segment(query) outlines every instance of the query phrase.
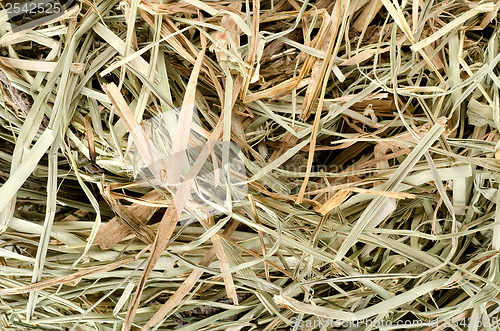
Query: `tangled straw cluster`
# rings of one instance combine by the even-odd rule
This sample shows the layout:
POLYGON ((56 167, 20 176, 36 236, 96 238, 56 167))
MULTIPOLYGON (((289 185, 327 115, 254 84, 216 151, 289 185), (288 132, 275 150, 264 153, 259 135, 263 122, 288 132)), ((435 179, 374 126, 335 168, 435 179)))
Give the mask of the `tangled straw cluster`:
POLYGON ((105 0, 95 2, 84 1, 49 19, 25 16, 14 30, 5 9, 0 11, 0 327, 4 330, 171 330, 257 330, 313 328, 328 318, 332 328, 360 320, 355 329, 363 330, 375 325, 412 325, 412 329, 482 329, 498 319, 500 292, 500 215, 496 210, 500 176, 500 103, 498 2, 474 1, 319 0, 315 1, 133 1, 105 0), (232 143, 241 151, 242 173, 226 166, 229 153, 213 153, 212 142, 232 143), (166 141, 161 129, 147 131, 148 120, 164 116, 177 119, 161 124, 175 131, 166 141), (195 156, 164 164, 166 145, 175 152, 193 150, 195 156), (235 200, 227 180, 230 176, 246 186, 245 195, 235 200), (191 182, 205 165, 211 169, 210 175, 191 182), (163 182, 179 177, 174 190, 163 182))

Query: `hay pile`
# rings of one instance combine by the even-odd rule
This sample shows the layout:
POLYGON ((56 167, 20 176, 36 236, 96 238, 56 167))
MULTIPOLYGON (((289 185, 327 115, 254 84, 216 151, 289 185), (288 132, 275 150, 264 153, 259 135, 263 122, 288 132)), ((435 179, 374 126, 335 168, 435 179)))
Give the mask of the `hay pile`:
POLYGON ((321 0, 315 1, 151 1, 85 0, 52 17, 24 14, 14 31, 6 9, 0 13, 0 329, 5 330, 193 330, 352 329, 395 329, 400 323, 414 329, 494 329, 500 307, 500 214, 496 212, 500 175, 500 121, 499 32, 496 20, 500 2, 472 1, 321 0))

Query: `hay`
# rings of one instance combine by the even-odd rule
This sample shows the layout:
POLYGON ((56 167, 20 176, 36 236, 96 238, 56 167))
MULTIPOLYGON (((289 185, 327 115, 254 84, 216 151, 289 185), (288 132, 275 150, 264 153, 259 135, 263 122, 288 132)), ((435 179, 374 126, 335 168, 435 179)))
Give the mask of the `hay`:
POLYGON ((500 214, 496 209, 500 177, 500 122, 499 33, 496 19, 500 2, 359 0, 355 1, 280 1, 226 2, 187 0, 176 2, 102 0, 78 3, 55 16, 24 16, 25 25, 13 29, 6 8, 0 12, 0 330, 193 330, 350 329, 354 330, 407 328, 425 330, 497 328, 500 297, 500 214))

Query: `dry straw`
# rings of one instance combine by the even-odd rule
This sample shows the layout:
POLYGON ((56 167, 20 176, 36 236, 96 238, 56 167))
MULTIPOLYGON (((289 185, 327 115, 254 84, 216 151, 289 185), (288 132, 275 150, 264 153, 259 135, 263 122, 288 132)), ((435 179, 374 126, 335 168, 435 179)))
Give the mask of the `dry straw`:
POLYGON ((500 200, 500 120, 499 33, 497 18, 500 1, 362 0, 181 1, 85 0, 48 21, 25 13, 24 26, 13 31, 5 8, 0 13, 0 330, 232 330, 313 329, 357 321, 355 329, 364 330, 382 321, 387 330, 402 322, 421 330, 495 329, 500 305, 500 214, 495 207, 500 200), (217 156, 212 147, 216 141, 234 144, 242 152, 245 176, 233 170, 228 150, 217 156), (231 178, 245 185, 244 199, 235 199, 231 178), (227 170, 204 177, 206 160, 227 170), (150 130, 148 119, 166 117, 160 130, 150 130), (140 177, 138 158, 151 176, 140 177), (187 164, 185 151, 191 148, 196 154, 187 164))

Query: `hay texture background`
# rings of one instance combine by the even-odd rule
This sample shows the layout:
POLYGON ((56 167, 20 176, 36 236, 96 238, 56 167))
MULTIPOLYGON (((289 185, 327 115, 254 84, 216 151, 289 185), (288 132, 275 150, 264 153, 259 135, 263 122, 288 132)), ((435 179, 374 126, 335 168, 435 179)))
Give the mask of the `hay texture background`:
POLYGON ((14 31, 5 5, 0 15, 0 330, 201 330, 348 329, 344 323, 359 321, 350 330, 381 329, 402 322, 416 330, 494 329, 500 309, 500 214, 497 210, 500 175, 500 102, 498 1, 367 0, 307 1, 290 0, 236 1, 85 0, 73 4, 51 19, 26 13, 14 31), (176 162, 175 152, 194 147, 189 167, 196 176, 205 165, 228 161, 227 154, 211 154, 215 142, 237 147, 244 172, 227 171, 246 187, 235 200, 229 184, 217 195, 210 188, 221 183, 218 172, 191 183, 182 162, 176 162), (191 199, 193 190, 208 199, 191 199))

